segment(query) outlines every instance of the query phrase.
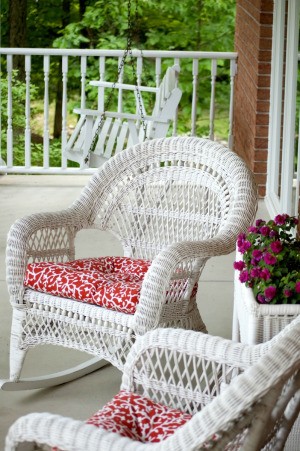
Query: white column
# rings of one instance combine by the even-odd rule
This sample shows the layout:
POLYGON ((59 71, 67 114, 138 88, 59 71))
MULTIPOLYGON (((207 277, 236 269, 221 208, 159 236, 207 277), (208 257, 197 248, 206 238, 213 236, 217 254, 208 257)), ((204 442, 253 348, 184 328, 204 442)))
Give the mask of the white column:
POLYGON ((285 6, 286 0, 275 0, 274 4, 273 17, 272 50, 272 55, 271 59, 272 63, 271 71, 270 92, 269 132, 268 137, 268 157, 267 166, 266 203, 267 208, 271 217, 273 217, 280 212, 279 183, 279 174, 281 142, 282 99, 283 68, 284 50, 285 14, 285 6))
POLYGON ((285 77, 284 106, 283 134, 282 149, 282 161, 281 184, 282 193, 281 196, 281 209, 283 213, 293 214, 292 197, 294 170, 295 144, 295 130, 296 108, 297 81, 298 63, 298 49, 299 27, 299 18, 300 4, 299 0, 289 0, 288 5, 287 39, 286 50, 286 66, 285 77))

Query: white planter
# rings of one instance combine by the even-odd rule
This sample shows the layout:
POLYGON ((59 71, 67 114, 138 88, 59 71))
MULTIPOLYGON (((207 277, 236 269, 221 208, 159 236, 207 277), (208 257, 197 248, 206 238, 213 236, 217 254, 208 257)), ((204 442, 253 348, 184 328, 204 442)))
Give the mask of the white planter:
MULTIPOLYGON (((234 301, 233 324, 233 331, 232 336, 233 340, 239 341, 250 344, 258 344, 269 340, 279 332, 297 316, 300 314, 300 305, 290 304, 278 304, 274 305, 266 304, 259 304, 255 299, 252 290, 239 281, 239 272, 235 270, 234 285, 234 301)), ((239 255, 237 260, 241 259, 239 255)))

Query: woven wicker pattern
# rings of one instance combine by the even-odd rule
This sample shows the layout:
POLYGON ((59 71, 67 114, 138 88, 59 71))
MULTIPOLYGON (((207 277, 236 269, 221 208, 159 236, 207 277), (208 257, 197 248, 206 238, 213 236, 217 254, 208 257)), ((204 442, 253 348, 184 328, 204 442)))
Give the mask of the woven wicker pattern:
POLYGON ((27 348, 44 343, 51 343, 81 350, 106 359, 122 370, 124 359, 136 336, 156 327, 177 327, 196 330, 205 330, 192 290, 208 258, 234 251, 237 235, 246 230, 254 218, 257 206, 256 189, 251 172, 236 154, 218 143, 199 138, 178 137, 152 140, 132 147, 112 158, 95 173, 76 201, 68 209, 54 213, 39 213, 18 220, 11 228, 7 244, 7 280, 11 303, 13 307, 13 322, 11 336, 10 379, 18 381, 27 348), (139 303, 135 315, 128 315, 81 303, 25 289, 23 282, 27 263, 43 261, 63 262, 76 259, 75 238, 78 230, 96 228, 109 231, 119 238, 126 257, 149 259, 152 263, 143 281, 139 303))
POLYGON ((19 442, 28 441, 55 446, 68 451, 100 451, 143 450, 149 447, 154 450, 169 451, 189 451, 201 449, 254 451, 263 449, 275 451, 282 450, 287 436, 300 408, 300 353, 299 349, 300 327, 300 316, 268 343, 257 345, 242 344, 192 331, 186 331, 178 329, 157 329, 146 334, 138 339, 131 349, 124 370, 121 389, 130 391, 192 414, 192 419, 178 429, 163 442, 143 444, 79 421, 47 413, 33 413, 20 418, 12 425, 7 436, 5 451, 14 451, 19 442))

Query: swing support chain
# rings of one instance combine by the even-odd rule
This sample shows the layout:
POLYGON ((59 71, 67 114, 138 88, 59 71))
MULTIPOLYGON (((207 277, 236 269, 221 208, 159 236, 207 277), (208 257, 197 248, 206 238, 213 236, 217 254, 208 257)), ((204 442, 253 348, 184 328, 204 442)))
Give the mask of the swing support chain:
MULTIPOLYGON (((118 67, 117 78, 115 82, 112 85, 110 93, 105 104, 104 110, 100 116, 100 119, 95 133, 94 134, 88 153, 84 160, 85 164, 87 164, 89 160, 90 154, 95 148, 99 133, 102 127, 105 116, 105 112, 108 110, 111 103, 114 92, 115 86, 124 67, 126 60, 129 54, 133 77, 136 78, 134 63, 134 60, 132 52, 132 31, 131 8, 131 0, 128 0, 127 7, 127 22, 128 26, 127 31, 127 44, 118 67)), ((136 85, 136 93, 138 101, 139 113, 140 113, 141 121, 145 136, 146 138, 146 126, 144 114, 141 97, 140 91, 137 82, 136 85)), ((138 9, 138 0, 136 0, 136 9, 135 11, 136 21, 137 23, 138 9)))

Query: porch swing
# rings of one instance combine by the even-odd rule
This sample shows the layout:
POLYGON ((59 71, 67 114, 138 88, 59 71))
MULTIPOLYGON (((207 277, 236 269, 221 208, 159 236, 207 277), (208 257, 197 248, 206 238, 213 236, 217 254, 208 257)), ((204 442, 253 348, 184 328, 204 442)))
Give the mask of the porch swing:
MULTIPOLYGON (((132 34, 131 1, 127 2, 127 18, 128 22, 127 33, 127 44, 118 68, 117 81, 113 82, 101 81, 91 81, 89 85, 101 88, 103 97, 106 89, 111 89, 106 102, 103 111, 90 109, 75 108, 74 112, 81 116, 63 152, 65 159, 79 163, 81 168, 98 167, 115 154, 130 146, 149 140, 166 136, 171 122, 175 117, 176 111, 183 92, 177 87, 177 79, 179 71, 179 65, 174 65, 168 68, 159 86, 157 87, 144 86, 139 83, 135 75, 135 84, 130 84, 118 82, 122 73, 128 56, 129 56, 133 78, 135 73, 132 51, 132 34), (115 89, 122 95, 123 90, 134 92, 136 114, 124 113, 119 106, 118 111, 109 111, 115 89), (142 92, 155 93, 155 103, 151 115, 146 114, 142 92)), ((137 0, 135 16, 137 20, 137 0)))

